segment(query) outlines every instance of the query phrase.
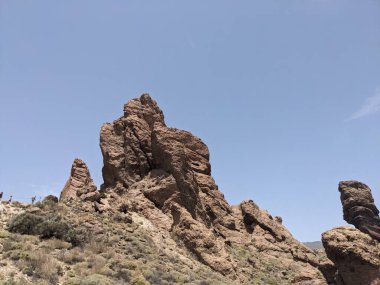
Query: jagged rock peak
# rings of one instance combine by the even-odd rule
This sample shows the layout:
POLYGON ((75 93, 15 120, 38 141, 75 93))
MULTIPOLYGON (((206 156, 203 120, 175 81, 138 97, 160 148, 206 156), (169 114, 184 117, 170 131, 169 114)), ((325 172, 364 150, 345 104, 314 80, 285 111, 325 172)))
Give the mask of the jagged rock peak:
POLYGON ((380 241, 380 222, 379 211, 376 206, 373 198, 371 193, 371 189, 365 184, 357 181, 343 181, 339 183, 339 190, 341 194, 341 200, 343 207, 344 219, 349 223, 354 225, 358 229, 363 232, 368 234, 372 237, 380 241))
POLYGON ((148 94, 144 94, 139 98, 133 99, 124 105, 124 116, 116 120, 112 123, 107 123, 102 126, 100 134, 100 145, 103 157, 104 166, 102 171, 104 182, 103 188, 117 188, 119 192, 127 188, 132 184, 140 180, 149 173, 153 166, 151 139, 152 132, 155 124, 165 126, 164 116, 157 104, 148 94))
POLYGON ((79 199, 85 201, 96 201, 99 197, 99 193, 97 190, 97 188, 92 179, 88 168, 86 164, 80 159, 76 158, 72 165, 70 176, 63 189, 60 195, 60 201, 78 200, 79 199))
POLYGON ((132 116, 136 116, 141 119, 145 120, 149 125, 151 129, 153 128, 155 121, 165 125, 164 119, 164 115, 162 111, 158 106, 156 102, 151 98, 149 94, 145 93, 138 98, 130 100, 127 104, 124 105, 124 117, 127 118, 132 116))
POLYGON ((128 211, 142 215, 161 231, 168 232, 180 240, 180 244, 195 255, 200 261, 219 272, 243 283, 254 279, 247 273, 253 266, 263 266, 275 256, 285 262, 287 267, 297 272, 292 277, 295 284, 312 284, 305 282, 314 281, 325 285, 325 279, 320 271, 332 265, 329 261, 321 262, 316 254, 294 239, 281 223, 279 218, 274 218, 251 201, 245 202, 236 207, 231 207, 225 199, 211 175, 208 146, 200 139, 189 132, 166 126, 163 113, 154 100, 146 93, 139 98, 130 100, 124 107, 124 115, 113 122, 104 124, 100 133, 100 145, 104 161, 103 174, 104 183, 100 189, 106 197, 95 203, 98 211, 102 212, 119 205, 127 205, 128 211), (237 257, 231 251, 231 247, 238 247, 248 251, 259 251, 256 259, 246 264, 247 268, 242 268, 237 257))

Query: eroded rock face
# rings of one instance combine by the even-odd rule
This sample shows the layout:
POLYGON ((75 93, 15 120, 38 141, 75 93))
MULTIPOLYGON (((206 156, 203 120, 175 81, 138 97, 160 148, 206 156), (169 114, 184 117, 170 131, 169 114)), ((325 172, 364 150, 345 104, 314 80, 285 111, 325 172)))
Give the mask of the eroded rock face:
POLYGON ((333 261, 337 268, 335 279, 337 285, 376 285, 380 284, 380 243, 376 240, 356 229, 349 227, 337 227, 323 234, 322 237, 323 244, 325 248, 327 256, 333 261))
POLYGON ((333 261, 337 269, 335 273, 335 283, 339 285, 354 285, 358 284, 369 285, 380 285, 380 247, 379 243, 380 237, 380 227, 379 212, 374 203, 370 188, 363 183, 356 181, 344 181, 339 183, 339 190, 341 194, 341 200, 343 207, 344 219, 349 223, 353 224, 357 229, 349 227, 338 227, 322 234, 322 241, 328 258, 333 261))
POLYGON ((155 123, 165 126, 163 113, 148 94, 144 94, 138 99, 134 99, 128 102, 124 107, 124 116, 110 124, 111 123, 104 124, 101 129, 100 136, 100 145, 102 152, 104 165, 103 170, 104 188, 127 188, 133 183, 142 179, 153 168, 151 144, 151 137, 153 129, 155 123))
POLYGON ((343 207, 344 219, 349 223, 354 225, 358 229, 363 232, 368 234, 375 239, 380 240, 380 222, 379 211, 376 206, 369 187, 363 183, 356 181, 343 181, 339 183, 339 190, 341 194, 341 200, 343 207))
POLYGON ((60 201, 80 200, 87 201, 97 201, 100 197, 100 195, 95 184, 94 184, 87 166, 83 161, 77 158, 74 161, 72 165, 70 177, 69 178, 60 194, 60 201))
POLYGON ((100 212, 113 208, 117 200, 123 200, 128 206, 129 211, 135 212, 150 220, 155 226, 176 236, 187 249, 197 256, 199 260, 223 274, 241 282, 250 282, 253 277, 250 273, 253 267, 266 269, 267 264, 275 263, 284 268, 284 272, 274 272, 278 277, 296 284, 327 284, 321 272, 324 266, 333 266, 327 261, 321 261, 318 255, 293 238, 281 223, 281 219, 275 219, 251 202, 243 202, 240 206, 231 207, 224 198, 211 175, 210 155, 207 146, 198 138, 189 132, 167 127, 161 110, 148 94, 144 94, 140 98, 129 101, 124 107, 124 115, 112 123, 103 124, 100 135, 100 144, 104 162, 103 173, 104 183, 100 189, 107 197, 94 204, 100 212), (236 254, 237 248, 253 252, 249 260, 236 254), (285 270, 293 270, 297 273, 287 276, 285 270))

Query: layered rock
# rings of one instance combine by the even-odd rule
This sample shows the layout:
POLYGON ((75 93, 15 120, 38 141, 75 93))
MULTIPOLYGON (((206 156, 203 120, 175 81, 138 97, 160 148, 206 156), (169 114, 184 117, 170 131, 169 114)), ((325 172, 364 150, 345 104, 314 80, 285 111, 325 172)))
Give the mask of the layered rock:
POLYGON ((356 181, 343 181, 339 183, 339 190, 341 194, 341 200, 343 207, 344 218, 348 223, 353 224, 356 228, 365 233, 369 234, 371 237, 380 241, 380 222, 379 211, 376 206, 369 187, 363 183, 356 181))
POLYGON ((353 224, 357 229, 349 227, 338 227, 322 234, 322 241, 328 258, 333 261, 337 269, 335 273, 335 283, 338 285, 355 285, 359 284, 366 285, 376 285, 380 284, 380 227, 379 212, 374 203, 370 188, 366 185, 357 181, 344 181, 339 183, 339 190, 341 194, 341 200, 343 207, 344 219, 349 223, 353 224))
POLYGON ((100 195, 95 184, 92 179, 88 168, 86 164, 81 160, 77 158, 74 161, 72 165, 70 176, 63 189, 60 195, 60 201, 70 201, 74 200, 91 201, 95 201, 99 199, 100 195))
POLYGON ((239 206, 231 207, 224 198, 211 175, 210 155, 207 146, 197 137, 186 131, 167 127, 161 110, 148 94, 144 94, 140 98, 129 101, 124 107, 124 115, 112 123, 104 124, 101 129, 100 142, 104 162, 103 173, 104 183, 100 189, 107 196, 94 205, 100 212, 121 200, 128 205, 128 210, 142 215, 162 230, 171 232, 186 248, 197 256, 199 260, 223 274, 243 283, 252 280, 254 271, 271 264, 278 264, 286 271, 272 274, 297 284, 327 284, 320 271, 333 266, 327 261, 322 259, 314 252, 293 238, 281 223, 281 218, 274 218, 266 212, 258 208, 252 201, 244 202, 239 206), (237 248, 250 252, 251 258, 247 259, 235 254, 237 248), (286 270, 297 272, 288 276, 286 270))

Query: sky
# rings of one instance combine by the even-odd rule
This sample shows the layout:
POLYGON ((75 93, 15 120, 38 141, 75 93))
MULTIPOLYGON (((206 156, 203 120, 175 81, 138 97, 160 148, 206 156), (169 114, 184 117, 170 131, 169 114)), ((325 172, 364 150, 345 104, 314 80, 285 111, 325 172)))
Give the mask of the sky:
POLYGON ((212 173, 220 189, 231 204, 237 204, 246 199, 252 199, 262 208, 282 217, 285 225, 298 240, 305 241, 320 240, 321 233, 336 226, 345 225, 337 187, 340 180, 359 180, 370 186, 375 199, 380 204, 380 3, 376 1, 334 0, 192 1, 108 1, 81 0, 51 1, 45 0, 24 1, 0 0, 0 188, 6 199, 12 194, 15 200, 29 201, 32 196, 42 197, 48 194, 59 194, 69 176, 72 162, 77 156, 86 162, 97 185, 102 183, 102 158, 99 146, 99 132, 101 125, 122 116, 124 103, 147 92, 155 99, 164 112, 167 125, 190 131, 208 145, 211 155, 212 173))

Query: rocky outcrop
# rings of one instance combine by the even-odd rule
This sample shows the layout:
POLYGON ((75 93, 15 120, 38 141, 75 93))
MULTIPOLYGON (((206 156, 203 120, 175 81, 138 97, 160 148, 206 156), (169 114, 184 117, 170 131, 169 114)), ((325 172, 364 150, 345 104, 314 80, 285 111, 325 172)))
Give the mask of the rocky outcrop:
POLYGON ((344 219, 349 223, 353 224, 357 229, 349 227, 338 227, 322 234, 322 241, 328 258, 333 261, 337 269, 335 273, 335 283, 338 285, 380 285, 380 227, 379 212, 374 203, 370 188, 366 185, 357 181, 344 181, 339 183, 339 190, 341 194, 341 200, 343 207, 344 219))
POLYGON ((363 233, 360 231, 350 227, 337 227, 323 234, 322 237, 323 244, 327 255, 334 263, 337 268, 335 279, 337 285, 376 285, 380 284, 380 243, 368 235, 363 233))
POLYGON ((348 223, 353 224, 356 228, 365 233, 369 234, 371 237, 380 241, 380 222, 379 211, 376 206, 369 187, 363 183, 356 181, 343 181, 339 183, 339 190, 341 194, 341 200, 343 207, 344 218, 348 223))
POLYGON ((60 201, 70 201, 74 200, 91 201, 97 201, 100 197, 100 195, 95 184, 94 184, 87 166, 83 161, 79 159, 75 159, 72 165, 70 177, 69 178, 60 194, 60 201))
POLYGON ((124 106, 124 115, 112 123, 103 124, 100 134, 100 145, 104 161, 103 174, 104 183, 100 188, 105 197, 95 204, 96 210, 103 212, 121 202, 128 206, 128 210, 143 216, 163 231, 169 231, 172 235, 201 261, 217 271, 243 283, 253 281, 253 271, 273 269, 273 264, 279 264, 286 272, 276 271, 272 276, 298 284, 327 284, 320 270, 333 266, 292 237, 282 224, 282 219, 278 217, 274 218, 251 201, 243 202, 240 206, 232 207, 227 203, 211 175, 210 155, 207 147, 200 139, 188 132, 166 126, 163 113, 155 102, 147 93, 138 98, 130 101, 124 106), (237 248, 250 253, 250 258, 237 254, 237 248), (294 272, 289 275, 286 270, 294 272))
POLYGON ((165 125, 163 113, 148 94, 144 94, 138 99, 134 99, 128 102, 124 107, 124 116, 112 123, 107 123, 102 126, 100 134, 100 145, 103 157, 104 166, 102 171, 103 175, 104 183, 103 187, 125 189, 135 182, 140 180, 149 173, 153 165, 151 143, 151 136, 155 123, 165 125))

